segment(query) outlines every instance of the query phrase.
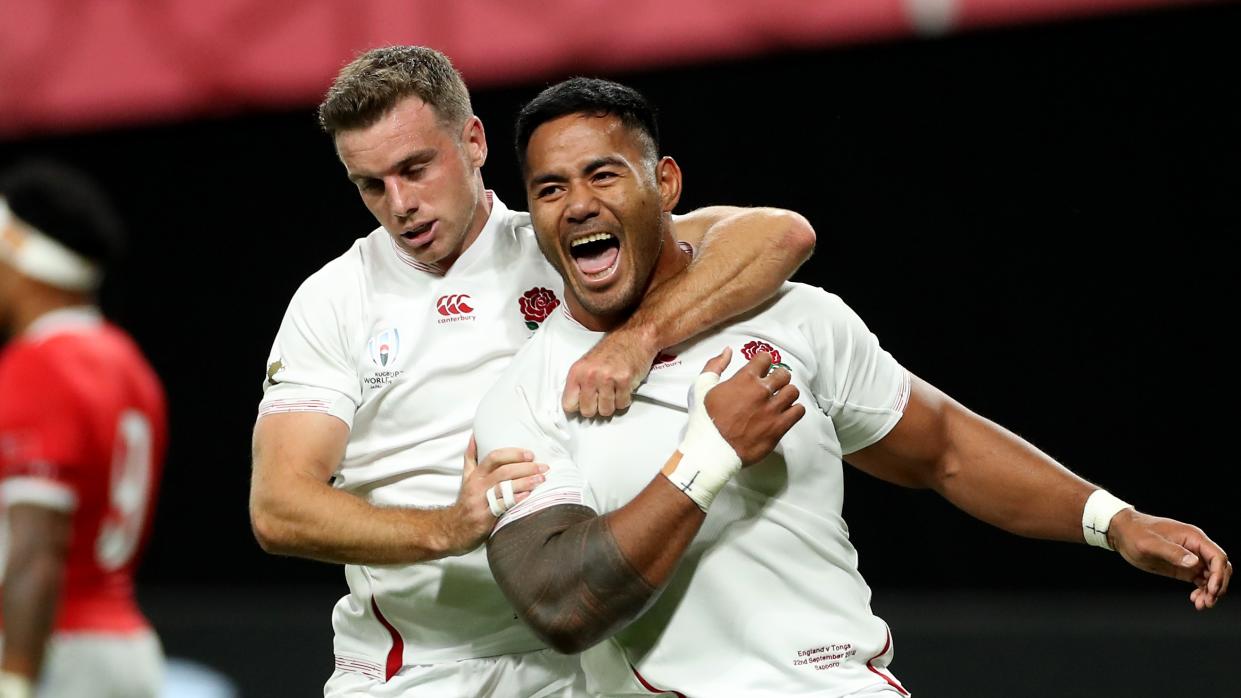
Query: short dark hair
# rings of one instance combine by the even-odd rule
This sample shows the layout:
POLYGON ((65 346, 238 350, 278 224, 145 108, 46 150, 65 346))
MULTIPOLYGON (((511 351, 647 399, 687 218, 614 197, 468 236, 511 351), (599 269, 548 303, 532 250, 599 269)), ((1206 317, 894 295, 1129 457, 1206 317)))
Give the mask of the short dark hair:
POLYGON ((546 122, 571 114, 610 115, 616 117, 629 129, 646 136, 653 151, 650 155, 657 158, 660 153, 660 138, 655 110, 645 97, 634 89, 616 82, 597 78, 575 77, 546 88, 520 110, 515 125, 517 162, 524 173, 526 166, 526 150, 533 131, 546 122))
POLYGON ((82 172, 60 163, 46 160, 29 160, 0 173, 0 194, 15 217, 78 254, 106 267, 117 260, 123 252, 125 236, 119 217, 106 196, 91 178, 82 172))
POLYGON ((387 46, 366 51, 343 68, 330 87, 318 111, 319 125, 331 137, 339 131, 370 127, 404 98, 416 96, 434 109, 442 124, 450 127, 463 125, 473 113, 469 95, 463 80, 446 55, 433 49, 420 46, 387 46))

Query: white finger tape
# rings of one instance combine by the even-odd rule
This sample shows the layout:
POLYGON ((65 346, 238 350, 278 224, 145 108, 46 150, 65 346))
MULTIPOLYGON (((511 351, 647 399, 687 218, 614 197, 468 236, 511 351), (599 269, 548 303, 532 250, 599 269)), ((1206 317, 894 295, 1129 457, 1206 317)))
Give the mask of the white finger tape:
POLYGON ((516 505, 513 488, 513 484, 511 480, 505 480, 499 483, 499 486, 505 508, 506 511, 516 505))
POLYGON ((493 488, 488 488, 486 491, 486 497, 491 513, 498 518, 502 516, 507 510, 507 509, 502 502, 498 501, 493 488))

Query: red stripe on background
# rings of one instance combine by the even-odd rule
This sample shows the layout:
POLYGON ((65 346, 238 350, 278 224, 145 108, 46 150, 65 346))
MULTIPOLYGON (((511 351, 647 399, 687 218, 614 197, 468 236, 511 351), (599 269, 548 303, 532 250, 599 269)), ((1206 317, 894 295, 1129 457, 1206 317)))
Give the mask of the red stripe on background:
POLYGON ((905 689, 893 678, 881 672, 873 665, 873 661, 879 657, 887 653, 891 645, 891 635, 889 630, 886 634, 886 639, 885 644, 882 650, 871 658, 867 660, 866 665, 869 670, 882 678, 889 684, 895 688, 903 695, 909 696, 909 692, 905 689))
POLYGON ((403 663, 403 651, 404 647, 403 640, 398 632, 384 616, 380 610, 374 597, 372 597, 371 607, 376 617, 389 633, 392 639, 392 647, 389 652, 386 660, 385 675, 385 682, 391 679, 400 669, 403 663))
POLYGON ((634 675, 646 690, 650 691, 657 694, 671 693, 679 698, 685 698, 684 694, 676 691, 660 689, 649 683, 631 663, 631 669, 634 675))

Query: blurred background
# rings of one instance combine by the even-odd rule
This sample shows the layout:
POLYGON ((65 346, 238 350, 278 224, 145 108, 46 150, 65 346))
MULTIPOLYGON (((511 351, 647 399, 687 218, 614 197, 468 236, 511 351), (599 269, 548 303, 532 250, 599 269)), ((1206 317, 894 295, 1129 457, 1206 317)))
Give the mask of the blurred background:
MULTIPOLYGON (((491 144, 485 180, 512 208, 526 207, 510 145, 515 111, 546 84, 578 73, 616 78, 645 92, 660 109, 666 149, 686 171, 682 210, 714 203, 781 206, 803 212, 816 227, 819 249, 796 278, 841 294, 908 368, 1143 510, 1197 523, 1228 550, 1241 549, 1234 478, 1238 234, 1241 230, 1241 7, 1235 3, 1143 0, 774 0, 590 1, 380 0, 279 2, 162 0, 1 0, 0 5, 0 167, 28 156, 53 156, 97 176, 122 210, 133 242, 130 258, 103 290, 103 309, 140 341, 169 390, 173 436, 153 535, 140 575, 141 597, 172 658, 220 673, 244 696, 317 696, 332 668, 330 608, 346 588, 339 567, 263 554, 248 524, 249 442, 270 342, 298 283, 375 226, 315 123, 314 108, 338 68, 365 48, 392 43, 430 44, 451 56, 466 77, 491 144)), ((1019 539, 968 518, 931 493, 903 490, 849 472, 845 510, 877 611, 894 629, 897 675, 918 696, 1232 696, 1241 632, 1237 600, 1197 615, 1188 601, 1189 586, 1142 574, 1100 549, 1019 539)))

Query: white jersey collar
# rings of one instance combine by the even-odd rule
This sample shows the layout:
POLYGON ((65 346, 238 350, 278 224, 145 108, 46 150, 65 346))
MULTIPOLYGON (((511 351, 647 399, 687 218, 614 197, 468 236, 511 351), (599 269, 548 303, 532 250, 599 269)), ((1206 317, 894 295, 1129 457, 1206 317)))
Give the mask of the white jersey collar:
POLYGON ((96 307, 87 305, 60 308, 47 312, 35 319, 27 328, 22 335, 27 338, 36 339, 60 333, 84 329, 92 329, 101 325, 103 321, 102 315, 96 307))
POLYGON ((403 263, 420 271, 438 276, 443 276, 453 269, 460 269, 469 266, 478 258, 488 256, 501 235, 501 229, 508 218, 509 210, 492 190, 486 190, 485 194, 490 205, 490 212, 486 223, 473 243, 462 253, 447 271, 437 265, 420 262, 402 248, 388 235, 390 244, 397 256, 403 263))

